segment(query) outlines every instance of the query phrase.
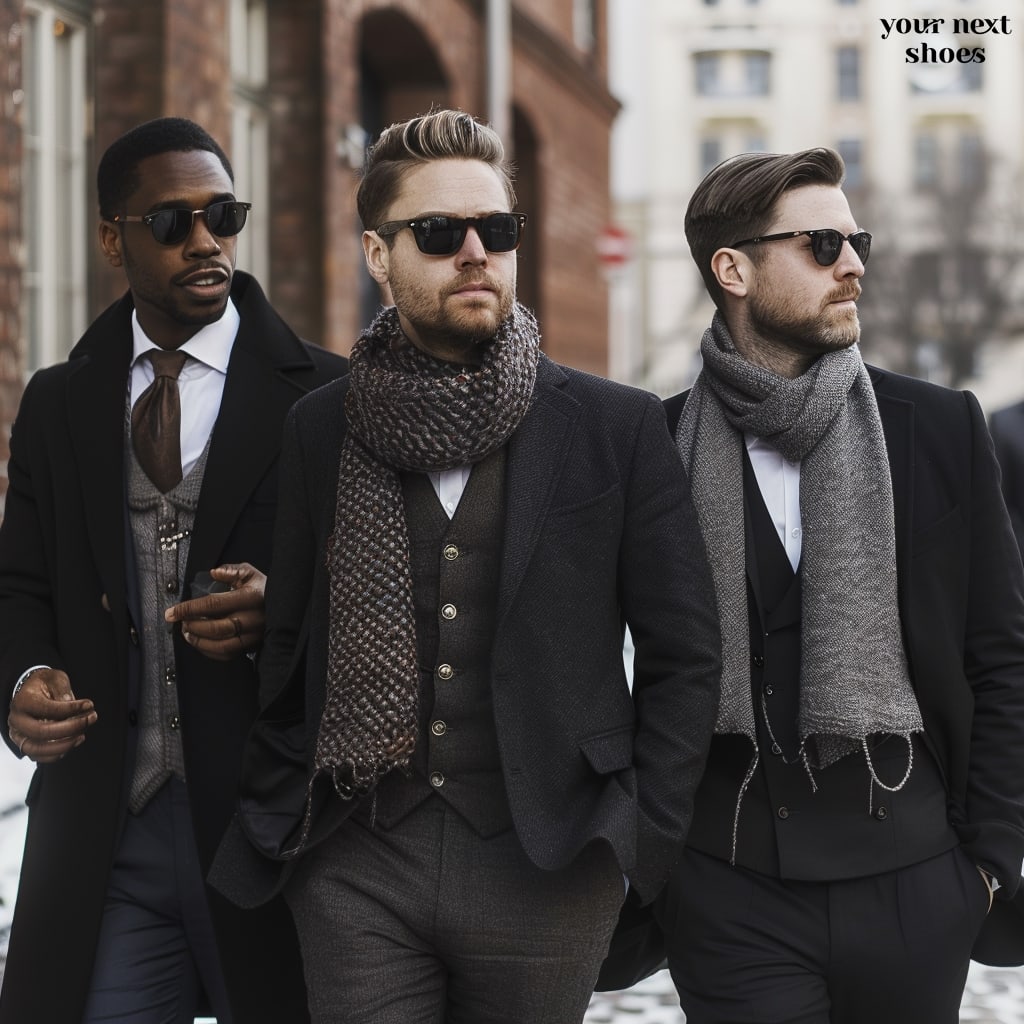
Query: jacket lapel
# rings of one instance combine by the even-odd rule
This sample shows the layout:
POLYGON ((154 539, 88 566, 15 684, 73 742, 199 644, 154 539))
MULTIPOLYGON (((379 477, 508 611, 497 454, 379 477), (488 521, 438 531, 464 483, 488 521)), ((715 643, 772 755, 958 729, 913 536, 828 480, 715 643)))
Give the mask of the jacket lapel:
POLYGON ((872 367, 868 367, 874 387, 885 439, 893 493, 899 603, 903 605, 909 592, 913 514, 914 434, 914 403, 886 395, 884 387, 884 375, 872 367))
POLYGON ((83 509, 95 562, 111 608, 123 606, 126 600, 124 442, 128 373, 131 356, 131 301, 126 297, 103 313, 88 330, 69 357, 76 366, 68 378, 67 393, 69 429, 83 497, 83 509))
POLYGON ((222 550, 252 494, 278 457, 284 419, 291 405, 308 389, 289 377, 289 369, 311 370, 313 364, 301 343, 273 311, 256 282, 247 276, 236 272, 237 285, 231 293, 240 314, 240 326, 231 352, 219 414, 214 428, 185 575, 190 580, 197 569, 208 569, 220 563, 222 550))
POLYGON ((531 557, 541 528, 550 506, 555 485, 565 461, 575 424, 580 412, 580 404, 563 390, 569 379, 561 368, 542 355, 538 369, 533 403, 509 442, 506 475, 506 525, 498 608, 499 624, 511 608, 531 557))

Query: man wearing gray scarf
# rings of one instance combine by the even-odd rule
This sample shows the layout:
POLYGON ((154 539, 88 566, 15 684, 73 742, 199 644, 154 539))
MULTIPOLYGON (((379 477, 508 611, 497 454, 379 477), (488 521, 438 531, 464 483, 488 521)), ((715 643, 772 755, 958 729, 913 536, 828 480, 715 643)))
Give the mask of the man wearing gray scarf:
POLYGON ((497 134, 465 113, 447 109, 390 127, 372 148, 358 196, 367 266, 393 299, 353 347, 350 377, 317 393, 289 422, 261 674, 264 710, 247 747, 238 828, 227 835, 212 881, 235 901, 257 904, 282 884, 302 945, 312 1016, 316 1024, 568 1024, 582 1019, 628 884, 638 902, 652 901, 680 850, 714 722, 720 669, 720 642, 710 574, 696 514, 656 397, 552 363, 541 351, 538 322, 515 298, 517 248, 523 229, 497 134), (631 694, 622 661, 623 621, 630 625, 636 649, 631 694))
POLYGON ((723 634, 723 687, 714 736, 686 850, 652 911, 689 1024, 777 1022, 816 1024, 955 1023, 971 955, 1001 963, 1024 959, 1024 932, 1012 903, 1024 851, 1024 586, 988 434, 975 397, 867 367, 860 358, 857 304, 872 237, 858 227, 841 188, 844 164, 832 150, 816 149, 789 155, 745 154, 720 164, 699 185, 686 214, 686 238, 718 311, 702 341, 703 369, 691 391, 665 403, 708 547, 723 634))

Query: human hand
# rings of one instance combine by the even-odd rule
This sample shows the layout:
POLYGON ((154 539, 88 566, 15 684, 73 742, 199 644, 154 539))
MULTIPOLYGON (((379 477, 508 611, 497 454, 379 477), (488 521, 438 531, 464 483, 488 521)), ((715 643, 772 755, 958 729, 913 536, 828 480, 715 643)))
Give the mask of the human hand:
POLYGON ((170 623, 181 623, 184 639, 199 652, 214 660, 227 661, 255 649, 262 639, 265 624, 264 595, 266 576, 249 563, 224 564, 209 571, 214 581, 227 584, 230 589, 191 599, 172 606, 165 611, 165 620, 170 623))
POLYGON ((23 755, 40 764, 55 762, 85 741, 86 731, 94 725, 98 718, 92 701, 87 699, 76 700, 67 675, 63 671, 49 668, 41 668, 33 671, 26 679, 12 700, 8 720, 9 735, 23 755))

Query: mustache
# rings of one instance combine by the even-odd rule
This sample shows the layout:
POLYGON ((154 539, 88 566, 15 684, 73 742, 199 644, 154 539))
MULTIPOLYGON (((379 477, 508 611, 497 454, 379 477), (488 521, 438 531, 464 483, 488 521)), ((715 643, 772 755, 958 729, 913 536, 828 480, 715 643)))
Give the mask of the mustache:
POLYGON ((461 273, 445 290, 445 295, 450 295, 468 287, 485 287, 497 293, 502 291, 489 275, 472 270, 461 273))
POLYGON ((845 286, 832 292, 826 297, 825 304, 836 302, 851 300, 858 300, 862 292, 861 286, 857 282, 853 282, 852 285, 845 286))

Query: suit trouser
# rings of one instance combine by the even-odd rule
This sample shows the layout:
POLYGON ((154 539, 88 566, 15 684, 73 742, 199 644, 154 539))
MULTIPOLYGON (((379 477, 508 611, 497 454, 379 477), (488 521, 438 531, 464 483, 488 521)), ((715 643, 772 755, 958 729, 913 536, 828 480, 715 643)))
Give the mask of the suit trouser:
POLYGON ((82 1024, 190 1024, 208 999, 220 1024, 232 1024, 206 897, 206 888, 198 862, 186 784, 171 778, 137 816, 128 814, 111 872, 92 981, 82 1024))
POLYGON ((666 936, 669 965, 689 1024, 956 1024, 972 946, 990 905, 987 885, 967 855, 958 847, 924 862, 879 875, 833 882, 784 881, 730 865, 725 861, 687 849, 655 906, 655 915, 666 936))
POLYGON ((301 859, 285 890, 302 946, 312 1019, 318 1024, 568 1024, 582 1020, 624 896, 624 883, 614 855, 606 844, 592 844, 568 868, 542 872, 527 859, 513 829, 484 840, 441 798, 432 796, 388 831, 351 818, 301 859))

